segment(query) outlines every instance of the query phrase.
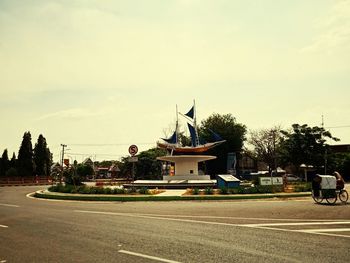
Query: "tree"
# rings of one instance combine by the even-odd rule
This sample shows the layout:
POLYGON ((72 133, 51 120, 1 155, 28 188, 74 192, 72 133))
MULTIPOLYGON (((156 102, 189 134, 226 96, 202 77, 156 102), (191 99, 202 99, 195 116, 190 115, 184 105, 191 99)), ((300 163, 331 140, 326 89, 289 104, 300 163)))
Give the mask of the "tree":
POLYGON ((327 160, 327 170, 332 171, 336 171, 340 172, 340 173, 346 181, 350 180, 350 153, 331 153, 327 155, 328 159, 327 160))
POLYGON ((12 157, 10 161, 10 166, 11 168, 15 168, 16 170, 17 166, 17 161, 16 156, 14 151, 12 157))
POLYGON ((75 166, 71 166, 63 171, 63 175, 65 179, 65 183, 68 185, 74 185, 75 187, 81 185, 82 185, 82 178, 77 172, 77 170, 75 166))
POLYGON ((290 164, 294 166, 296 173, 300 173, 300 164, 312 165, 317 169, 321 171, 321 168, 324 167, 325 161, 325 155, 328 148, 328 144, 326 144, 326 138, 328 138, 335 141, 339 141, 339 139, 332 136, 330 132, 321 127, 310 127, 306 124, 302 125, 296 124, 292 124, 292 131, 281 131, 284 137, 281 143, 281 153, 282 161, 285 165, 290 164))
POLYGON ((208 151, 208 153, 212 155, 217 156, 217 159, 210 161, 206 164, 207 173, 213 175, 222 173, 226 173, 227 165, 227 154, 230 152, 235 152, 238 156, 242 149, 243 144, 246 139, 246 126, 237 122, 235 117, 230 114, 226 114, 222 115, 214 113, 206 119, 201 122, 199 129, 199 133, 200 137, 207 141, 211 141, 213 136, 212 131, 220 135, 226 142, 208 151))
POLYGON ((34 170, 33 153, 31 138, 31 135, 29 131, 24 133, 22 142, 19 150, 18 157, 18 171, 21 177, 22 176, 29 176, 33 175, 34 170))
POLYGON ((1 158, 0 169, 0 176, 5 176, 6 174, 6 173, 10 167, 10 161, 9 163, 8 152, 6 148, 3 153, 1 158))
POLYGON ((81 177, 82 178, 86 178, 94 174, 94 170, 92 166, 88 164, 80 164, 76 165, 73 165, 77 167, 76 168, 77 175, 81 177))
POLYGON ((47 146, 46 139, 42 136, 44 135, 40 134, 34 148, 34 155, 35 171, 37 175, 44 175, 46 176, 50 174, 50 169, 52 161, 51 154, 49 149, 47 146))
POLYGON ((275 127, 268 129, 263 129, 252 131, 250 133, 250 137, 248 141, 254 148, 252 152, 254 157, 259 161, 266 163, 269 167, 269 171, 270 173, 277 168, 279 162, 278 157, 278 153, 282 139, 282 136, 280 127, 275 127))
POLYGON ((146 151, 141 152, 138 156, 138 161, 136 164, 136 178, 139 179, 160 179, 161 173, 161 162, 156 159, 158 157, 166 155, 166 150, 157 148, 153 148, 146 151))

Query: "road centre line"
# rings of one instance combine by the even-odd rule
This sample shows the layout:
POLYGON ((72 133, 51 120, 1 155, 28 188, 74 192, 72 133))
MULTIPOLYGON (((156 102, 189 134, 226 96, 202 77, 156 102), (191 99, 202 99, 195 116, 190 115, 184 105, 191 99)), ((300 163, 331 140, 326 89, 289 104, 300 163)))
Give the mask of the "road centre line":
POLYGON ((117 252, 130 255, 144 258, 149 259, 155 260, 157 261, 169 263, 179 263, 181 262, 166 259, 158 257, 146 255, 144 254, 133 252, 125 250, 120 250, 117 252))
POLYGON ((0 227, 7 228, 9 227, 5 225, 0 225, 0 227))
POLYGON ((19 207, 21 206, 10 204, 8 204, 0 203, 0 206, 13 207, 19 207))

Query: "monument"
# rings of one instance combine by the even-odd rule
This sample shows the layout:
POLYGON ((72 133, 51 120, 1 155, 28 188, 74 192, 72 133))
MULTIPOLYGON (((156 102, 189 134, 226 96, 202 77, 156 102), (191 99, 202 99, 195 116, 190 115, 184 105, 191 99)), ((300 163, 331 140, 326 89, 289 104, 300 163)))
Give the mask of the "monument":
POLYGON ((165 169, 165 174, 163 174, 163 180, 138 180, 133 183, 134 186, 142 186, 153 187, 157 186, 162 187, 200 187, 213 186, 216 184, 216 180, 211 180, 209 175, 201 174, 199 168, 199 163, 211 160, 216 159, 216 156, 207 155, 203 154, 210 149, 226 141, 217 134, 210 130, 213 136, 213 142, 205 142, 199 138, 197 129, 195 103, 194 104, 190 110, 185 114, 179 113, 176 106, 176 125, 175 130, 170 138, 163 138, 157 142, 157 147, 166 149, 168 153, 166 156, 158 157, 157 160, 162 161, 165 167, 170 167, 169 169, 165 169), (178 115, 180 115, 187 119, 187 125, 190 133, 191 141, 191 146, 185 146, 180 143, 178 139, 179 132, 178 115))

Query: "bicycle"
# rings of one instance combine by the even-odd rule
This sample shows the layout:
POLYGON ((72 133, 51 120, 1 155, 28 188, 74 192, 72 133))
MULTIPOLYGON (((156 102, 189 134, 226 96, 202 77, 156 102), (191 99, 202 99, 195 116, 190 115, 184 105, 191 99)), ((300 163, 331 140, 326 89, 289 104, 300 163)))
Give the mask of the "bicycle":
POLYGON ((339 198, 340 202, 344 204, 346 204, 348 200, 349 196, 347 191, 344 189, 336 190, 338 189, 326 189, 322 190, 312 190, 312 197, 316 204, 317 203, 322 203, 323 200, 326 199, 327 203, 331 204, 335 204, 338 198, 339 198))

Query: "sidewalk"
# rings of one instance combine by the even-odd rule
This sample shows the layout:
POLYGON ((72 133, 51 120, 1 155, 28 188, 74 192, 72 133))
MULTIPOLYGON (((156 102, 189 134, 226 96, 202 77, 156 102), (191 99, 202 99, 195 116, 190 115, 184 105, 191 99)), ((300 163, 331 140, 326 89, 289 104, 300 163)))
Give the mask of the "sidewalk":
POLYGON ((184 189, 166 189, 165 191, 157 195, 158 196, 181 196, 188 190, 184 189))

